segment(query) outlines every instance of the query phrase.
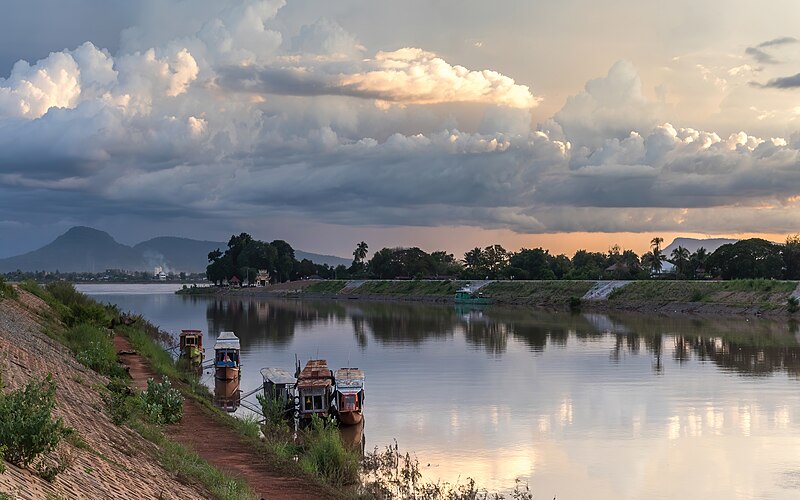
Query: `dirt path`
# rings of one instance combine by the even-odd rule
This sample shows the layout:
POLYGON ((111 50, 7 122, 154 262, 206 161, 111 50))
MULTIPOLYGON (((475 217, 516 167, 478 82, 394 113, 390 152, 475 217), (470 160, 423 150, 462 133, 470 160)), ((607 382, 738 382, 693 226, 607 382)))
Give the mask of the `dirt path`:
MULTIPOLYGON (((187 399, 184 405, 184 414, 181 423, 167 427, 167 432, 170 438, 190 447, 209 463, 235 476, 243 477, 254 491, 265 499, 285 500, 300 499, 316 500, 330 495, 296 477, 286 477, 276 474, 261 453, 242 441, 237 433, 219 424, 195 401, 187 399)), ((120 356, 121 361, 129 367, 129 371, 135 385, 140 388, 146 388, 147 377, 159 378, 151 371, 148 360, 136 354, 125 354, 120 356)), ((133 351, 131 344, 123 337, 116 335, 113 340, 118 351, 133 351)))

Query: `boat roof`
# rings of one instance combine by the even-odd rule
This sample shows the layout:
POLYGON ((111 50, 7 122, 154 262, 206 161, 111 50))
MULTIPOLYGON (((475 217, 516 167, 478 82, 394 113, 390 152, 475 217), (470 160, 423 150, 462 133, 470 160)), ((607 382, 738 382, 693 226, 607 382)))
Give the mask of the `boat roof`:
POLYGON ((297 379, 288 371, 282 368, 276 368, 269 367, 261 369, 261 373, 265 382, 269 381, 274 384, 287 384, 291 385, 296 383, 297 379))
POLYGON ((182 329, 180 335, 180 336, 193 335, 201 334, 202 330, 190 329, 182 329))
POLYGON ((326 360, 309 360, 298 378, 298 387, 301 388, 326 387, 332 385, 332 371, 328 368, 326 360))
POLYGON ((363 388, 365 380, 365 375, 363 371, 357 368, 341 368, 335 371, 335 376, 337 388, 344 389, 348 388, 355 389, 359 389, 363 388))
POLYGON ((233 332, 227 331, 225 332, 221 332, 217 338, 214 347, 215 350, 224 349, 231 349, 240 350, 240 342, 238 338, 233 332))

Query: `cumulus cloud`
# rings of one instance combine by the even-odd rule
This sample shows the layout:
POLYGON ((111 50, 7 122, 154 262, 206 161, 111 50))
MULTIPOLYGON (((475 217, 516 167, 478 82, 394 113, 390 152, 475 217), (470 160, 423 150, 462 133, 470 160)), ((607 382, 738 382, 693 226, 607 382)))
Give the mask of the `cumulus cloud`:
POLYGON ((606 75, 590 81, 551 118, 532 127, 531 110, 539 100, 528 87, 496 71, 463 68, 419 47, 378 52, 369 58, 357 38, 333 21, 322 19, 284 35, 270 22, 283 2, 250 0, 222 3, 201 1, 188 15, 193 27, 150 47, 145 42, 159 39, 148 26, 127 31, 117 54, 88 43, 32 63, 19 62, 0 83, 0 208, 9 222, 32 220, 20 207, 36 205, 41 217, 66 211, 81 220, 98 213, 197 220, 290 214, 333 224, 372 225, 461 225, 512 229, 519 232, 684 230, 691 231, 752 230, 746 225, 760 216, 759 229, 789 229, 800 213, 799 139, 762 137, 747 133, 723 134, 670 124, 661 117, 660 105, 645 98, 637 69, 629 62, 614 63, 606 75))
POLYGON ((518 84, 511 78, 490 70, 476 71, 448 63, 433 53, 417 48, 405 48, 394 51, 377 53, 374 58, 344 63, 327 59, 300 57, 285 57, 268 66, 228 68, 222 71, 222 87, 267 94, 272 93, 303 96, 326 95, 357 97, 401 104, 431 104, 469 102, 493 104, 517 108, 531 108, 537 105, 541 98, 534 97, 527 86, 518 84))

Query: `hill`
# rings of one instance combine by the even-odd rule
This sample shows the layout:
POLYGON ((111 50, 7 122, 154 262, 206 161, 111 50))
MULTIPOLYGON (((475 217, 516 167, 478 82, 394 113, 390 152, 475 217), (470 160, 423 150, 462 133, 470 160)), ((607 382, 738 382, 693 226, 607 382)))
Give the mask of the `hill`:
MULTIPOLYGON (((157 266, 161 267, 167 272, 203 272, 208 264, 207 257, 208 253, 218 248, 224 250, 228 244, 224 242, 205 241, 176 237, 158 237, 139 243, 132 247, 119 243, 106 232, 87 227, 79 226, 72 228, 49 244, 36 250, 17 256, 0 259, 0 272, 27 271, 96 272, 101 272, 107 269, 118 269, 136 271, 152 271, 157 266)), ((331 266, 343 264, 349 267, 351 260, 338 257, 311 253, 295 250, 296 260, 308 259, 318 264, 327 264, 331 266)))
POLYGON ((107 233, 88 227, 78 226, 72 228, 44 247, 18 256, 0 259, 0 272, 8 272, 17 270, 30 271, 42 270, 46 271, 77 272, 101 272, 107 269, 147 269, 146 264, 141 254, 132 248, 117 242, 107 233))
POLYGON ((735 243, 739 240, 733 239, 718 238, 712 239, 705 239, 685 238, 681 237, 676 239, 661 251, 670 259, 671 252, 679 246, 686 248, 690 253, 693 253, 702 247, 709 253, 713 253, 716 249, 725 244, 735 243))

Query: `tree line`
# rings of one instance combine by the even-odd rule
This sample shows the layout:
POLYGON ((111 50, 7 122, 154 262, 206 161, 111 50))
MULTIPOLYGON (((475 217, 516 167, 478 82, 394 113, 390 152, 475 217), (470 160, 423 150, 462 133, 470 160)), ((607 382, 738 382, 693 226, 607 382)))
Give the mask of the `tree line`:
POLYGON ((352 265, 332 267, 305 259, 298 261, 291 246, 281 239, 267 243, 253 239, 248 233, 231 236, 225 252, 218 249, 209 253, 206 275, 209 281, 219 284, 236 276, 242 283, 254 283, 259 269, 268 271, 272 283, 314 277, 329 279, 515 279, 526 280, 643 279, 661 278, 672 279, 800 279, 800 235, 789 236, 783 245, 756 238, 723 245, 711 253, 702 247, 693 252, 679 245, 667 255, 662 248, 663 238, 655 237, 650 240, 650 250, 641 255, 615 245, 606 252, 577 251, 572 257, 562 254, 555 255, 542 248, 523 248, 516 252, 509 251, 497 244, 468 250, 460 260, 446 251, 426 252, 417 247, 382 248, 368 259, 369 247, 363 240, 355 246, 352 265))

